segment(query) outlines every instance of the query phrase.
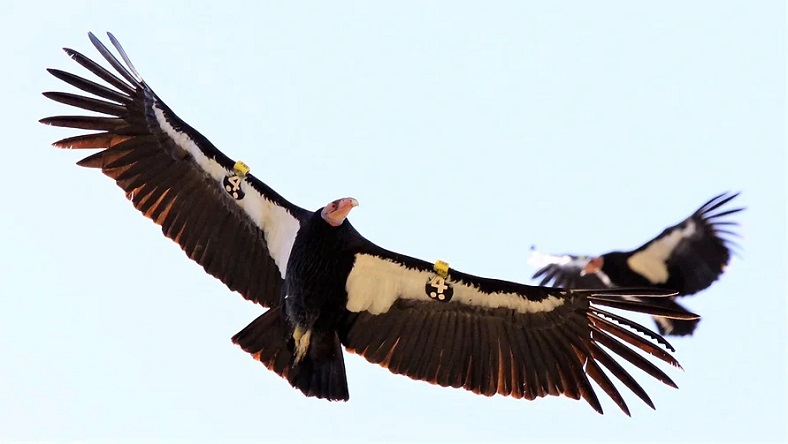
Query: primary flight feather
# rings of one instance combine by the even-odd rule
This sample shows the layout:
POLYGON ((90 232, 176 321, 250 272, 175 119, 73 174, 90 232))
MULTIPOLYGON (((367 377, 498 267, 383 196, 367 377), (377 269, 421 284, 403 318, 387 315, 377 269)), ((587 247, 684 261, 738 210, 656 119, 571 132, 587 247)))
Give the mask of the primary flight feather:
POLYGON ((676 386, 668 376, 641 353, 678 367, 670 345, 658 334, 602 307, 691 319, 698 316, 661 308, 653 302, 670 293, 662 291, 604 290, 566 290, 526 285, 462 273, 441 262, 428 262, 378 247, 355 230, 346 216, 359 203, 353 198, 339 198, 312 212, 292 204, 249 172, 247 165, 232 160, 172 112, 140 76, 114 36, 108 36, 124 62, 120 62, 92 33, 89 38, 117 75, 77 52, 66 48, 67 55, 107 84, 103 85, 61 70, 49 69, 54 76, 94 97, 60 92, 43 93, 49 98, 102 116, 59 116, 42 119, 41 123, 94 131, 55 142, 57 148, 100 149, 77 164, 98 169, 115 181, 138 210, 161 227, 163 232, 209 273, 246 298, 270 309, 233 337, 234 342, 306 395, 333 400, 349 399, 342 347, 396 373, 444 386, 459 387, 488 396, 496 394, 531 399, 552 394, 584 399, 601 414, 602 408, 590 381, 594 381, 627 415, 630 411, 608 373, 653 408, 648 395, 618 360, 624 360, 670 386, 676 386))

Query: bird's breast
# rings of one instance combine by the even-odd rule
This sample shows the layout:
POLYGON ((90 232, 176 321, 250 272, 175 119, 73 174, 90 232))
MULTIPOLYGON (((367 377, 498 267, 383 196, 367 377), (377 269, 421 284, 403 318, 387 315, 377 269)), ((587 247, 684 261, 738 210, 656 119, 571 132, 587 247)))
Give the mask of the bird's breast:
POLYGON ((328 238, 311 235, 308 231, 300 234, 296 237, 288 262, 285 283, 285 305, 287 314, 295 324, 310 327, 321 318, 331 324, 332 319, 338 318, 346 306, 347 294, 345 288, 345 282, 352 266, 352 255, 345 254, 340 245, 328 238))

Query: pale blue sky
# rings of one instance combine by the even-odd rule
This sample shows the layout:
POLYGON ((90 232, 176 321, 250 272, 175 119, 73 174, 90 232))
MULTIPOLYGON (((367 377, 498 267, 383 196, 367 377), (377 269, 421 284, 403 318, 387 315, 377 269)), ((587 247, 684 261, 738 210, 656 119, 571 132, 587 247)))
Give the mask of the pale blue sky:
POLYGON ((5 2, 0 16, 3 148, 6 175, 0 231, 0 440, 111 439, 297 441, 661 441, 778 440, 786 438, 786 306, 785 7, 780 1, 568 2, 356 2, 189 2, 140 1, 114 6, 102 1, 5 2), (705 317, 695 337, 671 340, 686 371, 665 369, 681 388, 677 391, 636 373, 656 404, 656 412, 625 392, 634 417, 628 419, 606 398, 602 417, 584 403, 563 398, 528 401, 478 396, 397 376, 354 355, 346 356, 351 400, 344 405, 306 398, 231 343, 230 337, 262 312, 204 272, 124 199, 121 190, 100 173, 73 165, 84 154, 51 149, 50 142, 76 132, 39 125, 38 118, 68 111, 39 94, 67 86, 44 72, 47 66, 85 73, 60 50, 64 45, 98 58, 85 35, 113 31, 149 84, 176 112, 231 157, 245 161, 256 175, 296 204, 312 209, 347 194, 361 201, 350 219, 365 236, 382 246, 429 260, 442 259, 465 272, 528 282, 533 270, 525 263, 531 243, 548 252, 599 253, 618 248, 635 248, 719 192, 742 190, 743 251, 716 285, 684 303, 705 317))

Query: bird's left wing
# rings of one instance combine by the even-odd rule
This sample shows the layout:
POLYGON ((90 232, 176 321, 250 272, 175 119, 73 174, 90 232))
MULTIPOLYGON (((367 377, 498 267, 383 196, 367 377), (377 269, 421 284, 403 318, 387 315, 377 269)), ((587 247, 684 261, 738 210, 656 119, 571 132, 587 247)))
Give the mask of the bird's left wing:
POLYGON ((94 131, 54 142, 55 147, 79 149, 103 149, 77 162, 82 166, 100 169, 117 183, 137 210, 160 226, 165 235, 180 245, 186 254, 209 273, 246 298, 266 306, 277 306, 290 250, 301 220, 310 213, 289 202, 248 172, 248 167, 227 157, 202 135, 175 115, 143 80, 116 39, 109 33, 110 40, 125 63, 121 63, 91 32, 90 41, 117 73, 113 73, 73 49, 64 49, 71 58, 104 82, 106 86, 61 70, 48 69, 53 76, 91 95, 86 96, 62 92, 46 92, 45 96, 58 102, 100 114, 88 116, 58 116, 41 119, 43 124, 94 131))
POLYGON ((542 278, 538 285, 566 288, 601 289, 614 287, 609 278, 600 270, 588 273, 584 273, 585 268, 593 258, 589 256, 566 255, 552 255, 533 250, 528 262, 531 266, 539 268, 533 275, 532 279, 542 278))
MULTIPOLYGON (((679 363, 662 347, 672 348, 663 338, 646 328, 602 308, 606 306, 633 311, 672 316, 672 312, 649 305, 648 297, 636 301, 626 300, 618 290, 605 290, 606 295, 584 290, 568 290, 530 286, 461 273, 440 262, 434 264, 385 250, 370 244, 359 251, 346 283, 348 297, 346 317, 339 335, 346 348, 396 373, 443 386, 459 387, 489 396, 497 394, 529 399, 551 395, 565 395, 576 399, 583 398, 601 414, 602 407, 588 379, 595 381, 625 413, 630 414, 627 405, 603 367, 653 408, 653 404, 644 390, 614 357, 621 358, 668 385, 676 386, 663 371, 624 343, 675 366, 679 363)), ((646 291, 641 294, 662 295, 667 293, 646 291)))
POLYGON ((653 284, 676 290, 681 295, 693 294, 708 287, 721 275, 730 259, 731 247, 737 246, 729 237, 739 235, 726 227, 740 224, 724 218, 742 211, 744 207, 726 208, 724 207, 740 193, 723 193, 714 197, 704 204, 689 217, 678 224, 667 228, 659 235, 634 251, 627 260, 627 265, 633 270, 648 279, 653 284))

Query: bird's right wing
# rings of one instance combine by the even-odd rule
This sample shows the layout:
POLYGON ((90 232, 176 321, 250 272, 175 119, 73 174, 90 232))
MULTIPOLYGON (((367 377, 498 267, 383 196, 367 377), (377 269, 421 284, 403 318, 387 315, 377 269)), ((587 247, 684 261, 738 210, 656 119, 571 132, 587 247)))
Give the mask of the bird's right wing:
POLYGON ((658 290, 567 290, 531 286, 462 273, 439 261, 435 264, 386 250, 359 237, 360 246, 347 280, 347 317, 339 330, 342 343, 371 362, 384 366, 393 372, 444 386, 460 387, 489 396, 495 394, 531 399, 548 395, 562 395, 585 400, 601 414, 602 408, 588 378, 594 380, 624 412, 629 413, 625 402, 603 367, 651 407, 653 403, 634 378, 616 361, 618 357, 668 385, 675 386, 669 377, 635 349, 678 367, 678 363, 662 346, 672 349, 659 335, 624 317, 611 314, 603 306, 644 313, 697 318, 657 307, 649 300, 672 294, 658 290), (632 294, 643 299, 630 300, 632 294))
POLYGON ((602 289, 613 287, 608 277, 599 270, 591 273, 583 274, 583 270, 593 257, 587 256, 565 255, 552 255, 539 252, 534 250, 528 260, 529 265, 540 268, 533 274, 532 279, 542 278, 539 284, 564 288, 602 289))
POLYGON ((307 211, 290 203, 261 181, 250 174, 245 164, 233 161, 212 145, 206 138, 175 115, 143 80, 116 39, 109 33, 109 38, 125 63, 125 67, 91 32, 90 41, 117 73, 111 72, 74 50, 64 49, 70 57, 105 82, 105 86, 61 70, 48 69, 53 76, 91 95, 86 96, 62 92, 46 92, 44 96, 61 103, 101 114, 88 116, 58 116, 41 119, 44 124, 89 130, 93 132, 60 140, 54 143, 55 147, 79 149, 103 149, 77 162, 81 166, 99 168, 125 191, 126 196, 141 213, 161 226, 165 235, 180 245, 184 252, 208 272, 247 299, 266 306, 277 305, 291 247, 302 219, 308 215, 307 211))

